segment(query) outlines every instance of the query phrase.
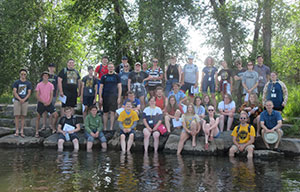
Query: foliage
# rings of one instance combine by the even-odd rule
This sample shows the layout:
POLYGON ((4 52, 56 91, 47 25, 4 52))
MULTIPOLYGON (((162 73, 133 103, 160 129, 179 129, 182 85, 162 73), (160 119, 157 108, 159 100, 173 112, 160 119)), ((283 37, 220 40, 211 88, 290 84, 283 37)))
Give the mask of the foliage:
POLYGON ((291 136, 295 137, 299 137, 300 135, 300 120, 298 119, 299 120, 295 120, 291 123, 293 124, 291 127, 287 128, 284 129, 284 136, 286 136, 291 137, 291 136))
POLYGON ((291 85, 287 86, 288 90, 288 101, 286 106, 285 106, 283 115, 286 117, 300 117, 300 104, 299 106, 300 100, 300 95, 299 88, 300 90, 300 85, 291 85))

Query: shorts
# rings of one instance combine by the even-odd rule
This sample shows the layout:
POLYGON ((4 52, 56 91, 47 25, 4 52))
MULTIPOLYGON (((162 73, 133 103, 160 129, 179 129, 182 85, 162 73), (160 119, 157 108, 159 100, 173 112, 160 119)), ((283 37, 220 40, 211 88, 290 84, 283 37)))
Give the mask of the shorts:
POLYGON ((127 96, 128 88, 127 84, 126 86, 124 85, 122 85, 122 86, 122 96, 127 96))
POLYGON ((202 91, 203 93, 207 93, 208 91, 208 87, 210 91, 210 93, 215 93, 215 82, 213 81, 208 81, 204 80, 202 84, 202 91))
POLYGON ((89 107, 93 105, 94 103, 93 104, 95 97, 93 96, 83 96, 83 105, 84 105, 89 107))
POLYGON ((67 99, 65 105, 63 102, 62 105, 63 109, 65 107, 72 107, 72 108, 76 107, 77 103, 77 90, 76 92, 69 94, 71 93, 67 94, 66 93, 67 99))
POLYGON ((109 97, 105 96, 107 97, 103 97, 103 112, 106 113, 110 111, 114 112, 116 111, 118 107, 117 100, 117 96, 107 96, 109 97))
MULTIPOLYGON (((250 148, 254 148, 253 149, 256 147, 252 144, 250 145, 249 145, 243 150, 246 151, 250 148)), ((232 145, 232 149, 233 147, 236 151, 237 149, 238 154, 240 152, 237 146, 236 145, 232 145)), ((243 145, 242 143, 241 145, 243 145)))
POLYGON ((120 137, 123 133, 127 139, 128 136, 129 137, 130 134, 133 134, 135 137, 135 130, 131 129, 131 131, 127 133, 125 133, 121 128, 120 133, 120 137))
POLYGON ((148 92, 153 91, 155 91, 157 87, 162 86, 161 84, 157 84, 153 86, 149 86, 148 84, 147 88, 148 92))
POLYGON ((27 115, 28 107, 28 102, 25 102, 21 104, 18 100, 15 99, 14 102, 14 116, 21 116, 19 115, 25 116, 27 115))
MULTIPOLYGON (((74 141, 72 140, 77 139, 79 142, 79 138, 77 134, 78 133, 71 133, 73 134, 69 134, 70 138, 70 141, 74 141)), ((63 139, 65 142, 66 140, 65 136, 61 133, 59 133, 58 140, 61 139, 63 139)))
POLYGON ((137 99, 138 98, 144 96, 148 95, 147 94, 146 90, 144 85, 140 84, 138 85, 133 85, 132 84, 131 89, 134 93, 137 99))
POLYGON ((218 138, 220 136, 221 132, 220 130, 216 136, 214 136, 214 138, 218 138))
POLYGON ((41 116, 45 111, 50 113, 51 114, 55 112, 56 112, 56 110, 52 103, 50 105, 46 106, 42 103, 40 102, 38 102, 37 107, 37 111, 41 116))
POLYGON ((282 112, 284 108, 284 106, 275 107, 274 105, 273 109, 277 111, 281 111, 282 112))
POLYGON ((167 97, 169 93, 172 89, 173 83, 178 83, 179 82, 178 79, 170 79, 168 80, 167 80, 165 88, 165 94, 167 97))
POLYGON ((189 95, 191 95, 191 86, 194 86, 194 84, 190 83, 184 82, 184 84, 180 89, 185 93, 188 89, 189 95))
MULTIPOLYGON (((107 141, 105 136, 103 132, 101 131, 100 130, 98 138, 101 142, 102 143, 106 143, 107 141)), ((85 132, 85 135, 88 142, 94 142, 95 138, 90 135, 89 133, 85 132)), ((93 131, 93 133, 96 133, 96 131, 93 131)))

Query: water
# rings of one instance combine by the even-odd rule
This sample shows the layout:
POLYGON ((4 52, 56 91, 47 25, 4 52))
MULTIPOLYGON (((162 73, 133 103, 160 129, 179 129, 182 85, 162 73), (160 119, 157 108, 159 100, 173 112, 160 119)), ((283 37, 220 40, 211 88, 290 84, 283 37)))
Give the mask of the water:
POLYGON ((254 159, 254 161, 248 161, 245 159, 230 159, 227 157, 218 157, 186 156, 178 157, 172 154, 161 154, 155 155, 150 152, 148 156, 141 153, 123 154, 118 151, 98 152, 88 153, 82 150, 78 153, 74 153, 70 151, 59 153, 55 150, 45 149, 0 149, 0 192, 9 191, 186 191, 190 192, 195 191, 254 191, 300 191, 300 158, 289 159, 265 160, 254 159))

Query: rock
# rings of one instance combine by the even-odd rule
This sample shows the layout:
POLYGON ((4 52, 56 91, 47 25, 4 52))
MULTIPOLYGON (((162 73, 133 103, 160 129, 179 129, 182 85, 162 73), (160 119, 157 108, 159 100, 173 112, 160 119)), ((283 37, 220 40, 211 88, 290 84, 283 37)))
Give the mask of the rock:
POLYGON ((16 131, 15 130, 14 128, 0 127, 0 137, 1 137, 12 134, 16 131))
MULTIPOLYGON (((5 127, 15 127, 15 125, 14 118, 10 119, 12 118, 0 118, 0 126, 5 127)), ((30 126, 30 121, 32 120, 25 118, 25 126, 30 126)))
POLYGON ((19 136, 17 137, 12 134, 10 135, 5 136, 1 138, 0 139, 0 146, 5 147, 38 147, 42 146, 44 138, 40 137, 40 138, 31 137, 27 137, 23 138, 19 136))
MULTIPOLYGON (((284 155, 284 153, 280 152, 278 152, 270 150, 254 150, 254 158, 258 158, 262 159, 267 158, 267 159, 272 158, 276 158, 285 156, 284 155)), ((245 153, 244 153, 245 155, 247 154, 245 153)))
MULTIPOLYGON (((300 139, 290 138, 282 138, 280 143, 279 146, 279 150, 281 150, 286 155, 300 155, 300 139)), ((257 137, 254 144, 256 149, 266 149, 265 145, 264 145, 262 137, 257 137)), ((274 144, 269 146, 272 147, 270 148, 274 147, 274 144)))

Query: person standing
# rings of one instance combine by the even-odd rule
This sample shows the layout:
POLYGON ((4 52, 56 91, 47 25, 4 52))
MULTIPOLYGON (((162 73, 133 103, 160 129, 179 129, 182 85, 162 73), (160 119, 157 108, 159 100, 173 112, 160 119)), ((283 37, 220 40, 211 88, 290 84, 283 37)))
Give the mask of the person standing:
POLYGON ((163 72, 163 71, 158 65, 158 59, 154 57, 152 61, 153 65, 152 67, 148 69, 147 73, 148 73, 150 77, 148 81, 147 89, 150 95, 150 97, 155 96, 155 90, 158 86, 162 86, 163 72))
POLYGON ((195 64, 193 64, 194 56, 190 55, 188 58, 188 63, 184 65, 183 72, 182 71, 181 86, 182 84, 181 90, 183 90, 184 94, 187 90, 189 91, 189 95, 192 95, 191 90, 191 88, 193 85, 196 90, 198 88, 199 74, 199 70, 197 65, 195 64))
POLYGON ((43 80, 41 81, 43 82, 38 83, 35 90, 36 90, 36 97, 38 102, 37 105, 37 109, 36 128, 35 137, 38 138, 39 136, 39 128, 40 118, 44 112, 50 113, 52 117, 53 115, 54 120, 51 125, 52 133, 56 133, 56 124, 58 116, 55 107, 52 102, 53 98, 53 94, 54 88, 53 84, 48 81, 49 77, 50 77, 49 73, 46 71, 44 72, 43 72, 41 76, 43 80))
POLYGON ((212 103, 216 108, 216 104, 215 91, 218 90, 217 85, 217 73, 218 71, 216 67, 214 67, 214 65, 215 63, 213 58, 209 56, 209 57, 206 58, 204 63, 205 65, 205 66, 202 71, 201 87, 200 90, 202 90, 203 96, 207 95, 208 91, 208 87, 211 95, 212 103))
POLYGON ((165 91, 165 95, 167 96, 171 90, 174 83, 182 82, 181 81, 181 70, 182 72, 180 65, 176 64, 176 60, 177 61, 175 56, 172 56, 170 60, 170 64, 169 65, 165 67, 165 73, 164 73, 166 84, 165 91))
POLYGON ((21 137, 25 137, 24 132, 25 116, 27 116, 28 104, 28 100, 31 94, 32 90, 32 84, 26 78, 27 74, 28 74, 26 69, 20 69, 19 74, 20 78, 13 83, 13 89, 14 103, 13 101, 14 107, 14 111, 15 123, 16 129, 15 136, 19 136, 19 133, 21 137), (19 120, 21 117, 21 128, 20 133, 19 130, 19 120))
POLYGON ((244 88, 244 90, 243 92, 245 96, 245 101, 247 102, 251 93, 258 93, 257 87, 259 83, 259 79, 258 74, 257 72, 253 70, 253 64, 250 60, 247 65, 247 69, 249 69, 245 72, 244 72, 242 80, 242 84, 244 88))
POLYGON ((234 79, 234 83, 233 85, 234 89, 234 94, 236 97, 236 106, 239 107, 241 106, 243 102, 242 101, 243 92, 242 79, 243 75, 246 70, 246 69, 242 67, 242 62, 240 58, 239 58, 235 60, 235 66, 237 67, 235 71, 234 79))
POLYGON ((93 68, 92 66, 88 66, 88 75, 87 75, 82 79, 81 94, 81 103, 84 105, 85 109, 83 112, 83 118, 84 120, 86 116, 88 111, 88 107, 90 107, 95 104, 96 104, 97 94, 97 89, 98 91, 97 84, 97 80, 93 75, 93 68))
POLYGON ((117 72, 115 73, 121 74, 119 73, 123 72, 125 65, 129 65, 128 62, 128 58, 125 56, 123 56, 121 62, 121 64, 117 66, 115 71, 117 72))
POLYGON ((288 97, 288 91, 286 85, 281 81, 277 78, 277 76, 276 72, 272 72, 270 76, 271 76, 271 80, 265 85, 263 93, 263 98, 262 100, 264 104, 267 100, 271 100, 273 102, 274 106, 274 110, 280 111, 282 112, 287 103, 288 97))
POLYGON ((218 74, 221 78, 221 80, 219 82, 219 90, 221 93, 223 98, 226 93, 231 95, 232 91, 232 77, 231 70, 229 69, 226 61, 222 61, 221 64, 223 68, 223 69, 220 70, 218 74))
POLYGON ((77 97, 80 97, 80 90, 81 82, 79 72, 73 67, 75 67, 75 63, 73 59, 69 59, 67 63, 67 67, 63 68, 60 72, 58 76, 58 87, 60 96, 62 97, 66 96, 66 102, 62 103, 61 116, 65 115, 64 114, 64 108, 67 107, 71 107, 72 109, 72 114, 74 114, 74 108, 76 107, 77 103, 77 97))
POLYGON ((130 72, 129 69, 130 71, 130 65, 128 63, 124 63, 122 71, 119 74, 119 76, 121 80, 122 88, 122 101, 121 103, 123 103, 123 101, 127 98, 128 86, 128 80, 130 72))
POLYGON ((267 66, 263 64, 263 57, 261 56, 257 56, 257 65, 254 66, 254 72, 255 70, 258 74, 259 78, 259 83, 257 89, 258 87, 258 96, 260 96, 263 92, 264 87, 267 82, 269 81, 270 77, 270 68, 267 66))
POLYGON ((120 104, 121 100, 122 87, 120 77, 115 73, 114 68, 114 64, 109 62, 108 67, 108 74, 106 74, 102 77, 100 82, 99 97, 99 102, 101 106, 103 103, 103 117, 104 131, 107 128, 108 114, 110 111, 110 130, 113 130, 114 121, 115 117, 115 112, 118 107, 118 104, 120 104))

